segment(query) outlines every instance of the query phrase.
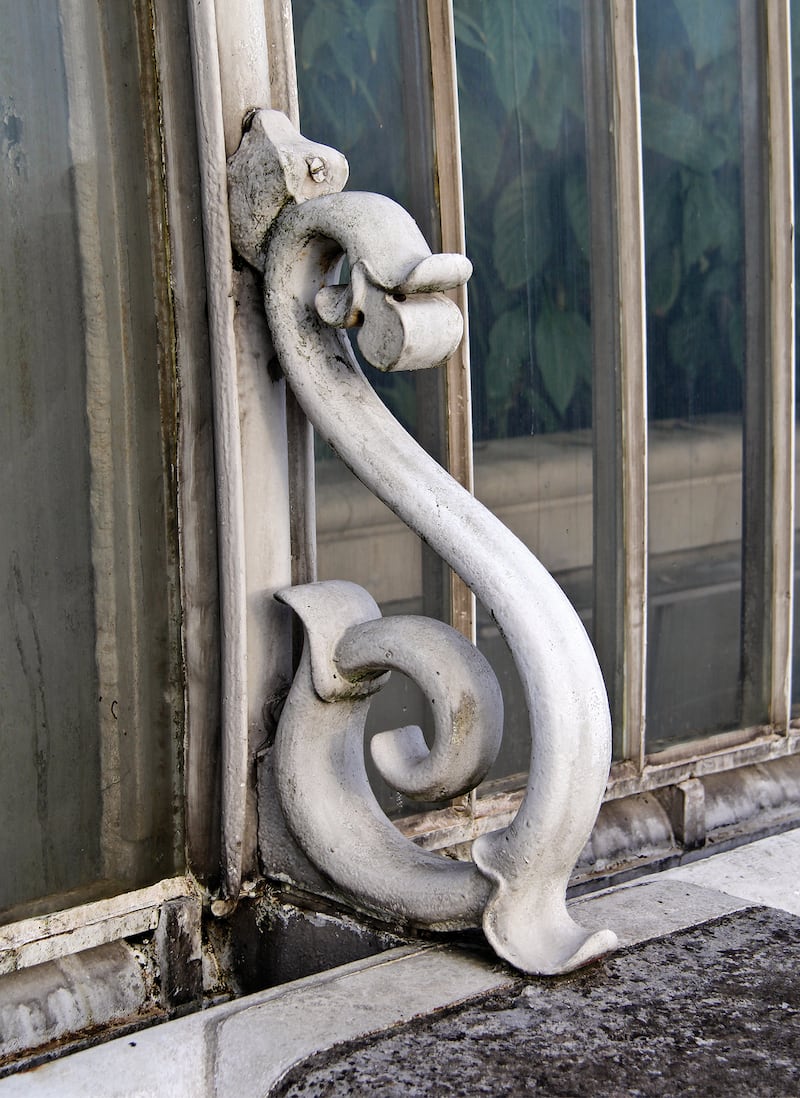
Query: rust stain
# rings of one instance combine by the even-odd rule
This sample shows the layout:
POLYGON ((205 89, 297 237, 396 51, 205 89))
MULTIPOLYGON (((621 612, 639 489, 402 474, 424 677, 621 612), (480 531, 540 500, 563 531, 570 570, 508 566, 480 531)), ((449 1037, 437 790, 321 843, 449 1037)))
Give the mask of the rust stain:
POLYGON ((455 745, 462 744, 473 731, 476 719, 477 707, 474 696, 470 694, 464 694, 461 698, 453 713, 451 729, 451 742, 455 745))

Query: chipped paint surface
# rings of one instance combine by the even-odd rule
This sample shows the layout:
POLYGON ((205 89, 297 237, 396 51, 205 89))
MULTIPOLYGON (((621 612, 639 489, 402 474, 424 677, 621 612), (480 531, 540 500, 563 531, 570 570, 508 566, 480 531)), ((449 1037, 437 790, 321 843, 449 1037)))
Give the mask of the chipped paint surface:
POLYGON ((111 943, 88 953, 70 955, 53 964, 21 971, 4 979, 2 999, 0 1003, 0 1068, 4 1058, 15 1056, 29 1048, 59 1040, 80 1030, 96 1026, 110 1025, 139 1015, 143 1012, 148 995, 143 972, 132 951, 122 943, 111 943))
POLYGON ((162 903, 179 897, 197 895, 196 887, 188 877, 176 877, 149 887, 106 899, 72 907, 43 916, 22 920, 0 927, 0 975, 56 959, 66 954, 83 951, 117 939, 141 934, 155 928, 162 903))

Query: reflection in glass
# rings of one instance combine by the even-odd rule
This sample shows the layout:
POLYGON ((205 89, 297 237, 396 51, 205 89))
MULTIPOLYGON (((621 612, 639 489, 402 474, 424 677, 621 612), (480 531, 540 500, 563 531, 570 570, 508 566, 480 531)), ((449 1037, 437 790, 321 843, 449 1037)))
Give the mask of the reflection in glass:
MULTIPOLYGON (((293 4, 301 126, 304 136, 336 147, 347 156, 350 166, 349 190, 371 191, 389 196, 411 213, 434 252, 439 246, 439 220, 434 188, 430 69, 425 0, 352 0, 340 5, 324 0, 298 0, 293 4)), ((442 564, 425 545, 344 467, 328 448, 318 441, 316 467, 318 574, 320 579, 348 579, 365 587, 379 603, 384 614, 421 613, 447 620, 442 564)), ((443 460, 443 371, 383 374, 362 362, 366 375, 391 411, 434 457, 443 460)), ((370 712, 369 732, 411 723, 428 726, 424 700, 415 686, 395 672, 388 686, 374 699, 370 712)), ((419 810, 388 789, 374 776, 374 785, 386 810, 394 813, 419 810)))
POLYGON ((581 19, 572 2, 555 0, 535 5, 514 0, 499 5, 482 0, 456 0, 455 16, 468 251, 476 270, 469 284, 476 441, 481 442, 591 426, 591 353, 589 323, 589 236, 581 60, 581 19))
MULTIPOLYGON (((344 5, 329 4, 328 0, 297 0, 293 6, 302 133, 341 150, 350 162, 349 190, 374 191, 396 201, 412 214, 434 250, 437 246, 439 226, 433 183, 432 124, 430 118, 430 72, 424 4, 402 0, 356 0, 344 5)), ((420 609, 422 588, 421 548, 418 539, 344 468, 326 446, 317 441, 317 530, 320 579, 348 579, 364 585, 386 610, 396 607, 420 609)), ((364 370, 394 415, 437 457, 441 457, 440 371, 383 374, 362 362, 364 370)), ((444 606, 426 606, 427 613, 443 616, 444 606)))
MULTIPOLYGON (((579 6, 567 0, 540 3, 457 0, 455 18, 468 251, 475 271, 469 287, 477 493, 540 557, 566 587, 588 623, 592 604, 592 405, 588 211, 579 6)), ((349 186, 385 192, 410 208, 435 247, 436 222, 426 225, 432 169, 428 77, 420 78, 425 28, 418 5, 359 0, 333 15, 329 4, 304 0, 294 5, 302 129, 307 135, 339 146, 349 157, 353 176, 349 186), (408 41, 416 19, 417 40, 408 41)), ((317 464, 320 576, 352 578, 367 587, 389 612, 411 612, 421 607, 420 552, 416 540, 336 464, 325 459, 317 464)), ((497 774, 527 769, 529 748, 513 730, 527 725, 524 705, 508 651, 492 623, 480 617, 478 641, 494 663, 506 694, 507 733, 497 774)), ((409 378, 376 381, 388 404, 437 457, 441 413, 409 378), (429 428, 419 414, 428 409, 429 428)), ((405 692, 403 721, 424 719, 405 692)), ((424 605, 425 612, 443 614, 446 608, 424 605)))
POLYGON ((0 922, 65 904, 141 886, 172 874, 179 863, 180 827, 175 818, 177 642, 166 536, 169 515, 164 472, 152 261, 135 30, 128 4, 115 0, 77 20, 50 2, 0 0, 0 296, 3 417, 0 433, 0 558, 4 564, 0 671, 0 922))
POLYGON ((649 552, 647 748, 651 752, 676 741, 736 726, 740 718, 741 602, 742 424, 744 355, 741 80, 739 54, 739 8, 728 0, 664 0, 658 4, 639 2, 638 15, 644 172, 649 418, 649 552))
MULTIPOLYGON (((353 0, 345 4, 333 4, 328 0, 298 0, 293 6, 301 128, 306 137, 335 147, 347 156, 350 167, 348 190, 377 192, 395 200, 412 214, 433 250, 437 250, 438 216, 433 185, 433 139, 430 112, 430 79, 424 7, 418 0, 353 0)), ((370 380, 400 421, 412 431, 424 436, 425 426, 417 423, 422 410, 413 375, 401 373, 385 375, 367 367, 370 380)))
MULTIPOLYGON (((587 625, 592 626, 592 383, 590 254, 585 127, 583 94, 581 6, 569 0, 530 3, 523 0, 456 0, 454 6, 465 202, 467 252, 474 266, 469 295, 476 494, 533 550, 564 587, 587 625)), ((527 725, 523 702, 505 643, 479 608, 479 644, 494 664, 505 693, 507 736, 494 774, 501 775, 527 769, 529 748, 513 730, 527 725)))

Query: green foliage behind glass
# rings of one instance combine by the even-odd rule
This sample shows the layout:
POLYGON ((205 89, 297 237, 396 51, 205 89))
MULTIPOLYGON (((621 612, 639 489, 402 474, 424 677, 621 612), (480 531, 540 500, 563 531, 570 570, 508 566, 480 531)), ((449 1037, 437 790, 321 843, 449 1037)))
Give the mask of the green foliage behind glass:
MULTIPOLYGON (((592 384, 588 206, 583 88, 581 15, 588 0, 455 0, 455 11, 468 253, 476 269, 469 287, 475 430, 478 439, 587 427, 591 422, 592 384)), ((638 9, 643 131, 650 411, 657 418, 740 410, 743 353, 740 128, 737 4, 732 0, 641 0, 638 9)), ((427 234, 414 175, 427 170, 426 157, 415 155, 423 123, 419 79, 400 34, 416 5, 410 0, 298 0, 294 4, 303 131, 344 150, 351 162, 351 188, 386 192, 415 213, 427 234)), ((415 413, 414 385, 408 377, 375 380, 392 409, 412 426, 415 413)))
MULTIPOLYGON (((297 0, 293 3, 301 126, 304 135, 339 149, 347 156, 350 167, 349 189, 384 193, 414 213, 426 235, 430 236, 430 211, 419 208, 420 181, 413 179, 411 167, 425 162, 425 152, 411 156, 409 146, 414 130, 409 114, 419 114, 419 89, 414 86, 413 50, 400 41, 400 19, 409 17, 415 0, 297 0)), ((363 364, 375 388, 400 421, 413 431, 416 421, 416 388, 411 374, 384 375, 363 364)))
MULTIPOLYGON (((469 290, 478 438, 588 426, 591 420, 589 237, 581 51, 581 4, 575 0, 455 0, 468 250, 477 270, 469 290)), ((741 288, 740 137, 737 7, 731 0, 644 0, 639 9, 645 190, 648 345, 651 414, 657 418, 740 410, 743 331, 741 288)))
POLYGON ((307 137, 339 148, 349 158, 351 173, 349 189, 377 190, 404 204, 408 199, 406 132, 402 116, 403 78, 398 41, 397 0, 298 0, 293 4, 302 130, 307 137))
POLYGON ((742 288, 743 254, 741 200, 740 86, 737 5, 731 0, 674 0, 655 3, 643 0, 638 5, 644 169, 649 381, 651 415, 661 419, 742 409, 743 337, 742 288))
POLYGON ((586 426, 591 423, 591 362, 588 212, 582 91, 580 4, 574 0, 534 4, 523 0, 456 0, 455 13, 468 252, 475 268, 469 291, 476 438, 483 439, 586 426))

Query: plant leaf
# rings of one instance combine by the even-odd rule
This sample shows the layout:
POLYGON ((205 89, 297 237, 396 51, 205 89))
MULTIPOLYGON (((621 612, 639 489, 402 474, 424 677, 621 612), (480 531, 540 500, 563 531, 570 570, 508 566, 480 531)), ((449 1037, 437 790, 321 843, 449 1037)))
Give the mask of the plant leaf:
POLYGON ((676 390, 681 388, 680 372, 691 385, 699 374, 710 349, 715 347, 715 334, 706 317, 698 308, 687 309, 670 323, 667 332, 667 343, 674 370, 680 371, 673 380, 676 390))
POLYGON ((385 36, 390 41, 396 33, 396 21, 395 4, 390 0, 372 0, 366 13, 362 15, 363 29, 369 46, 371 59, 374 65, 378 54, 378 49, 381 38, 385 36))
POLYGON ((487 44, 496 91, 505 109, 510 112, 517 107, 527 92, 534 64, 534 44, 531 40, 525 20, 521 14, 516 0, 505 0, 494 6, 486 28, 487 44))
POLYGON ((672 0, 686 31, 694 56, 694 66, 698 71, 727 52, 737 48, 736 4, 714 4, 697 0, 672 0))
POLYGON ((300 37, 299 59, 303 69, 312 69, 316 66, 318 53, 331 46, 325 69, 328 75, 332 75, 331 70, 333 66, 343 75, 347 74, 354 59, 351 50, 347 49, 347 40, 355 36, 361 38, 361 14, 352 0, 317 0, 305 20, 300 37))
POLYGON ((569 221, 579 247, 584 257, 589 259, 591 244, 587 181, 583 171, 573 169, 566 174, 564 184, 564 193, 565 205, 569 221))
POLYGON ((488 53, 487 38, 480 23, 465 12, 461 6, 456 6, 454 13, 454 25, 456 44, 456 48, 462 45, 474 49, 483 54, 488 53))
POLYGON ((682 186, 680 169, 676 169, 646 189, 645 209, 645 243, 647 259, 657 252, 671 249, 680 243, 682 221, 681 216, 682 186))
POLYGON ((655 95, 643 94, 641 98, 642 124, 642 139, 645 147, 698 172, 711 172, 720 167, 726 159, 726 146, 721 139, 707 130, 697 117, 686 112, 667 100, 655 95))
POLYGON ((591 382, 591 338, 589 326, 581 315, 574 311, 564 312, 547 306, 536 321, 535 342, 538 366, 546 392, 562 416, 573 399, 579 379, 591 382))
POLYGON ((682 275, 681 253, 679 247, 673 245, 672 247, 666 246, 648 253, 646 260, 646 285, 648 310, 659 316, 664 316, 674 305, 680 291, 682 275))
POLYGON ((465 190, 475 188, 479 201, 483 201, 491 190, 501 167, 502 133, 492 113, 491 107, 484 97, 471 96, 461 113, 461 144, 465 190))
POLYGON ((513 402, 515 392, 523 379, 531 359, 531 340, 528 313, 524 307, 518 306, 499 315, 492 325, 489 337, 489 348, 484 367, 486 396, 490 416, 494 419, 504 416, 513 402))
POLYGON ((493 261, 499 277, 508 289, 518 289, 540 273, 550 253, 552 243, 550 222, 547 216, 548 202, 547 188, 529 172, 524 182, 518 174, 513 175, 501 194, 494 211, 493 261))
POLYGON ((564 73, 563 60, 557 52, 545 55, 540 59, 537 76, 535 83, 536 91, 534 95, 528 97, 526 103, 527 108, 526 117, 540 146, 547 151, 554 151, 558 144, 561 133, 564 104, 564 73))
POLYGON ((683 210, 682 240, 685 264, 687 268, 700 260, 702 256, 716 248, 720 248, 728 262, 735 262, 739 256, 740 233, 739 216, 711 174, 690 176, 686 191, 683 210))

